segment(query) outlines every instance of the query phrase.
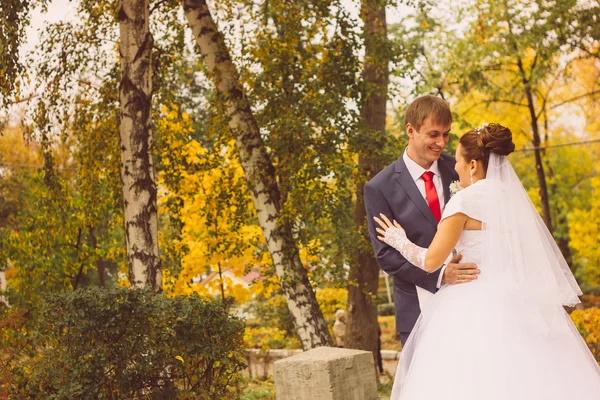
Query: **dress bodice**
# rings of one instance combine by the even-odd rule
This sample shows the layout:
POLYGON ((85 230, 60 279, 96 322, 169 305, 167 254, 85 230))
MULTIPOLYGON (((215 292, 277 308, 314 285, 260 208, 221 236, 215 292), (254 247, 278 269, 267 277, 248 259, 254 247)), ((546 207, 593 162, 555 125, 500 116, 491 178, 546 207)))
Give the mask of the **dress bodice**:
MULTIPOLYGON (((444 210, 442 220, 457 213, 462 213, 473 219, 483 222, 484 216, 483 203, 484 193, 488 184, 485 179, 481 179, 470 186, 457 192, 449 201, 444 210)), ((478 263, 481 261, 481 250, 484 231, 480 230, 465 230, 462 233, 455 247, 456 252, 463 255, 461 262, 478 263)))
POLYGON ((466 230, 462 232, 462 233, 455 247, 456 252, 462 254, 464 258, 460 261, 478 264, 481 260, 481 254, 482 240, 484 232, 480 230, 466 230))

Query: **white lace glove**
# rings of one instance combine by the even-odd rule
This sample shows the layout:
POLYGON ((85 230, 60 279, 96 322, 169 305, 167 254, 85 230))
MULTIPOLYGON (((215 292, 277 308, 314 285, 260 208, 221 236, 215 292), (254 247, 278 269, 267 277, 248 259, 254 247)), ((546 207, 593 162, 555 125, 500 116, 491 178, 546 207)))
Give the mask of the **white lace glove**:
MULTIPOLYGON (((380 214, 379 217, 374 217, 375 222, 380 226, 376 227, 376 231, 379 235, 378 238, 401 253, 404 258, 411 263, 421 269, 427 271, 425 264, 428 248, 423 248, 413 243, 408 239, 404 229, 394 220, 392 223, 384 214, 380 214)), ((452 254, 450 254, 445 261, 444 264, 446 264, 452 260, 452 254)))
POLYGON ((404 230, 396 227, 391 227, 386 230, 384 238, 384 242, 400 252, 404 258, 412 264, 424 270, 425 270, 425 260, 428 249, 420 247, 413 243, 408 239, 404 230))

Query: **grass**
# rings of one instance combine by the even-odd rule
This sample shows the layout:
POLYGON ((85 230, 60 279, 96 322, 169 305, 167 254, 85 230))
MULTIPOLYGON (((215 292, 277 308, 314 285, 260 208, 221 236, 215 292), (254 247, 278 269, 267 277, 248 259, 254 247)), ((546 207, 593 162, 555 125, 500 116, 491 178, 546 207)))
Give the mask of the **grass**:
POLYGON ((252 378, 245 381, 246 384, 242 391, 241 400, 276 400, 273 378, 269 377, 268 379, 258 379, 252 378))
POLYGON ((378 394, 381 400, 382 399, 389 399, 391 395, 393 383, 390 378, 389 382, 384 383, 380 383, 378 386, 378 394))
MULTIPOLYGON (((276 400, 273 378, 269 377, 267 380, 259 379, 248 379, 245 383, 245 387, 242 392, 241 400, 276 400)), ((378 395, 382 398, 389 399, 392 388, 392 382, 390 378, 386 382, 378 384, 378 395)))

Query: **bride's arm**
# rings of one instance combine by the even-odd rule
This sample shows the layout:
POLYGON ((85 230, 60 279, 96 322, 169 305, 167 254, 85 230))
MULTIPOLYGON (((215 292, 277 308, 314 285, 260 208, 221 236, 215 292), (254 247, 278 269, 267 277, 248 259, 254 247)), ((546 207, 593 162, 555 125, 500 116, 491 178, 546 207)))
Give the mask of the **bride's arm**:
POLYGON ((465 214, 457 213, 442 220, 438 227, 437 233, 428 249, 417 246, 408 239, 404 230, 396 221, 390 222, 386 216, 381 213, 381 219, 376 217, 374 219, 381 227, 376 229, 379 234, 378 238, 397 250, 409 261, 414 265, 429 272, 435 271, 444 265, 448 260, 469 218, 465 214))

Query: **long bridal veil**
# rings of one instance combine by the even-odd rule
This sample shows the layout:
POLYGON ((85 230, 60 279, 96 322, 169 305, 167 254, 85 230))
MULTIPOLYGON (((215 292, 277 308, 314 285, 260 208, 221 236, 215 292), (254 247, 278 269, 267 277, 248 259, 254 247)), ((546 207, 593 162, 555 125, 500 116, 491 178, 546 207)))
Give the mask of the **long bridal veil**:
POLYGON ((530 307, 532 311, 532 318, 543 317, 538 321, 548 329, 562 307, 556 307, 563 305, 572 306, 580 302, 578 297, 582 293, 567 263, 562 255, 551 234, 537 211, 507 158, 491 153, 486 176, 488 190, 483 201, 483 224, 484 236, 482 250, 482 265, 486 265, 486 271, 491 271, 497 274, 494 278, 499 284, 518 292, 519 296, 526 299, 525 307, 530 307))
MULTIPOLYGON (((486 175, 488 190, 484 197, 482 259, 481 264, 486 273, 495 274, 492 278, 499 287, 504 286, 504 292, 520 305, 521 310, 528 316, 526 322, 529 326, 528 332, 538 332, 540 338, 544 337, 550 340, 559 337, 564 341, 565 327, 570 331, 582 353, 587 356, 593 369, 600 375, 600 367, 562 306, 573 306, 579 303, 582 292, 556 242, 536 209, 506 156, 491 154, 486 175)), ((563 359, 566 364, 571 361, 571 357, 563 359)))

